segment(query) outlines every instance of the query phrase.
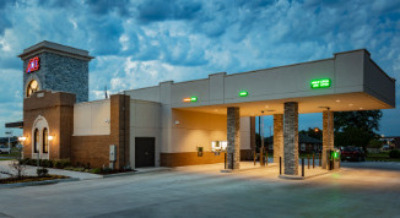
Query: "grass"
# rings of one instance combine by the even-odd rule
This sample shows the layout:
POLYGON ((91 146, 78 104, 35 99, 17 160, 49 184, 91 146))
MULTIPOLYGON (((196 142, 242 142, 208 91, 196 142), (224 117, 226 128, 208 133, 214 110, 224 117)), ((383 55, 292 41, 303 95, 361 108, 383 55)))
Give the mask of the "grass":
POLYGON ((5 161, 14 160, 14 158, 1 158, 0 161, 5 161))
POLYGON ((390 158, 389 156, 389 152, 382 152, 378 153, 369 153, 367 156, 366 160, 369 161, 378 161, 395 162, 400 162, 400 159, 390 158))

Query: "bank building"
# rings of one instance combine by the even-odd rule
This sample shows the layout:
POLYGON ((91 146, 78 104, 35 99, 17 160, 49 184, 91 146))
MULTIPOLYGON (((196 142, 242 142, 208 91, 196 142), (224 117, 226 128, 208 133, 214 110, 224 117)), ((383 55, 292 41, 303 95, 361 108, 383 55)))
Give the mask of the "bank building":
MULTIPOLYGON (((226 163, 228 169, 239 169, 241 159, 252 159, 255 149, 255 116, 273 116, 273 158, 276 163, 281 159, 285 175, 297 175, 299 166, 298 145, 298 115, 302 113, 321 113, 323 124, 322 168, 327 168, 329 155, 324 155, 334 147, 334 136, 333 117, 335 111, 353 111, 395 108, 395 79, 391 78, 372 60, 368 51, 364 49, 335 53, 332 58, 233 74, 223 72, 210 74, 207 78, 183 82, 161 81, 155 86, 124 91, 101 100, 88 101, 89 62, 94 58, 87 51, 47 41, 43 41, 24 50, 19 56, 23 62, 23 122, 18 123, 23 129, 23 157, 35 159, 68 159, 73 163, 88 163, 93 167, 111 166, 117 169, 127 167, 134 168, 153 166, 163 166, 172 167, 197 164, 226 163)), ((10 123, 9 127, 16 124, 10 123)))

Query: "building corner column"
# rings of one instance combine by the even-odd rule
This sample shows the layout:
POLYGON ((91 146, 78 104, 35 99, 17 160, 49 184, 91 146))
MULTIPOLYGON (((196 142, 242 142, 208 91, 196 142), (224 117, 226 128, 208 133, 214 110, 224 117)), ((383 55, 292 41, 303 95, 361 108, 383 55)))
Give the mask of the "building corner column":
POLYGON ((279 163, 279 160, 281 156, 283 159, 283 147, 284 149, 283 142, 283 114, 274 114, 273 123, 274 121, 274 127, 273 133, 274 131, 273 140, 273 153, 274 163, 279 163))
POLYGON ((322 155, 321 153, 322 159, 322 168, 324 169, 328 169, 328 159, 327 152, 330 150, 334 149, 334 112, 333 112, 328 109, 323 111, 323 138, 322 155))
MULTIPOLYGON (((252 116, 250 118, 250 148, 253 153, 256 152, 256 136, 255 127, 256 129, 255 124, 255 118, 256 117, 252 116)), ((253 157, 253 154, 252 155, 253 157)))
POLYGON ((240 167, 240 111, 238 107, 228 107, 227 110, 227 139, 228 143, 227 152, 227 168, 232 170, 241 168, 240 167))
POLYGON ((298 117, 298 102, 285 102, 284 105, 284 130, 283 134, 284 142, 284 174, 289 175, 298 175, 298 117))

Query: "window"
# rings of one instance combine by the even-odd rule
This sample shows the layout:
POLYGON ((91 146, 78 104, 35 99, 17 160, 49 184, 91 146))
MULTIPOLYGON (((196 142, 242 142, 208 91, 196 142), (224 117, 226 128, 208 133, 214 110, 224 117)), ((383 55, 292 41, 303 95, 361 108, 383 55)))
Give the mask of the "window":
POLYGON ((36 129, 34 131, 34 142, 33 140, 34 145, 33 143, 34 149, 34 153, 38 153, 39 152, 38 149, 38 143, 39 135, 39 131, 40 130, 36 129))
POLYGON ((33 93, 39 91, 39 85, 37 81, 35 80, 33 80, 28 84, 26 92, 26 97, 30 97, 33 93))
POLYGON ((49 147, 48 138, 48 129, 46 128, 44 128, 43 133, 43 153, 48 153, 48 145, 49 147))

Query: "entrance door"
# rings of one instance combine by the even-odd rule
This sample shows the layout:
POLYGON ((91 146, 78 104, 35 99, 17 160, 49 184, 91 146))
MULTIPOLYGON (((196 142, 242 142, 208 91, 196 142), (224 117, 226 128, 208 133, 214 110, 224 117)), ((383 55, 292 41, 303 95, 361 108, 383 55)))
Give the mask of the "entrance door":
POLYGON ((135 140, 135 166, 138 167, 148 167, 155 166, 155 138, 153 137, 136 137, 135 140))

